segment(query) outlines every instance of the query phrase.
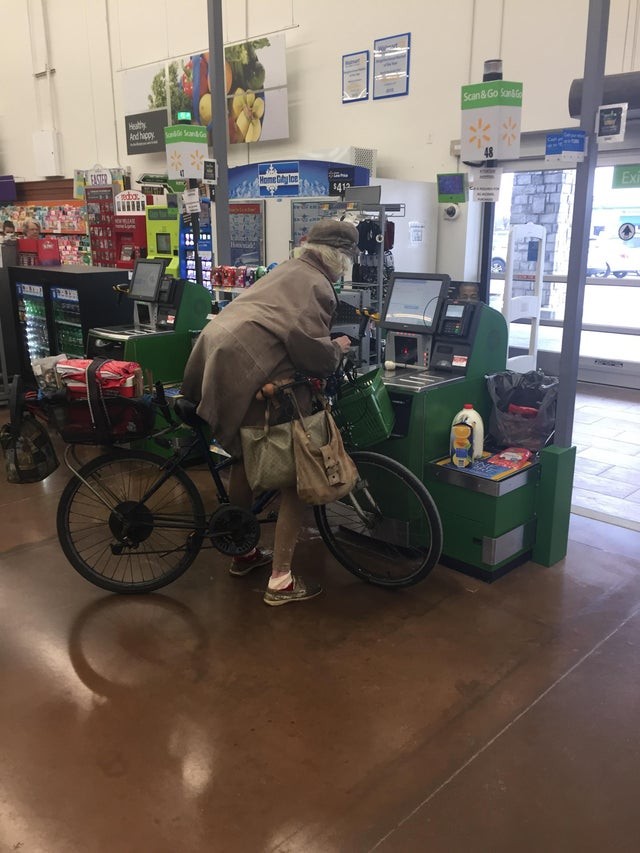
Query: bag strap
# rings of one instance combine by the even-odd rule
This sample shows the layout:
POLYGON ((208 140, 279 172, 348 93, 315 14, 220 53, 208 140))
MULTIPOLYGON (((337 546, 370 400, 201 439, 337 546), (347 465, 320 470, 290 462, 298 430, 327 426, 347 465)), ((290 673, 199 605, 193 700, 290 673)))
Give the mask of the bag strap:
POLYGON ((108 359, 102 358, 94 358, 86 370, 86 383, 87 387, 88 403, 92 420, 96 431, 96 437, 100 443, 105 444, 110 443, 110 424, 101 387, 98 380, 97 373, 100 367, 108 361, 108 359))
MULTIPOLYGON (((305 423, 305 419, 302 414, 299 405, 296 395, 292 390, 287 390, 285 393, 290 400, 292 406, 296 413, 298 419, 302 425, 305 432, 309 430, 308 429, 305 423)), ((330 411, 327 400, 323 397, 317 394, 312 397, 322 405, 322 409, 329 415, 330 411)))
POLYGON ((10 387, 9 399, 10 427, 13 436, 18 434, 24 410, 23 385, 21 374, 16 374, 13 377, 10 387))

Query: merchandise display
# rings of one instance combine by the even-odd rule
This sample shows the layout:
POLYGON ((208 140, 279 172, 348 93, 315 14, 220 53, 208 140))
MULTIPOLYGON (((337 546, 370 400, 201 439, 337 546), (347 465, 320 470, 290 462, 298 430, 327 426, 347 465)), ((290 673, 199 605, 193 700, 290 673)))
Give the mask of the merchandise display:
POLYGON ((116 249, 114 199, 113 188, 109 187, 86 187, 85 196, 87 207, 88 227, 91 244, 92 259, 94 266, 115 267, 117 258, 116 249))
MULTIPOLYGON (((87 233, 87 217, 86 208, 83 202, 71 200, 60 201, 4 204, 0 205, 0 218, 13 222, 17 236, 22 235, 23 225, 26 220, 32 219, 40 225, 41 235, 54 237, 57 241, 62 264, 89 264, 91 260, 89 237, 87 233)), ((31 266, 39 264, 36 248, 22 252, 18 263, 24 266, 31 266)))

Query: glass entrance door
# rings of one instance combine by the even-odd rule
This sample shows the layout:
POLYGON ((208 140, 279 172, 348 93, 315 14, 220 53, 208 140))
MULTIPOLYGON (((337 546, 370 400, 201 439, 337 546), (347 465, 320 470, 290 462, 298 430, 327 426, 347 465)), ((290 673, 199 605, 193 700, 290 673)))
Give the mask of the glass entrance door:
MULTIPOLYGON (((612 189, 614 167, 598 167, 595 177, 594 193, 580 351, 580 380, 640 389, 640 189, 612 189)), ((504 175, 500 201, 497 205, 492 253, 492 277, 489 303, 501 310, 508 235, 512 224, 531 222, 544 225, 547 232, 541 322, 539 334, 540 362, 553 370, 559 359, 565 313, 566 281, 573 209, 574 170, 542 170, 504 175)), ((529 325, 521 322, 510 325, 510 346, 519 349, 528 347, 529 325)), ((531 287, 526 279, 515 283, 514 295, 526 295, 531 287)))

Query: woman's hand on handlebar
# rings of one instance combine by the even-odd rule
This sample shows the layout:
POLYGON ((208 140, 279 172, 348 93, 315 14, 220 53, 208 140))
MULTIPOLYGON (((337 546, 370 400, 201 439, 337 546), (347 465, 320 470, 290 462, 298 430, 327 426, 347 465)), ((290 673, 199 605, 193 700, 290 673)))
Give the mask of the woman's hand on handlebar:
POLYGON ((343 354, 347 353, 353 345, 351 340, 347 335, 342 335, 335 338, 334 342, 338 344, 343 354))

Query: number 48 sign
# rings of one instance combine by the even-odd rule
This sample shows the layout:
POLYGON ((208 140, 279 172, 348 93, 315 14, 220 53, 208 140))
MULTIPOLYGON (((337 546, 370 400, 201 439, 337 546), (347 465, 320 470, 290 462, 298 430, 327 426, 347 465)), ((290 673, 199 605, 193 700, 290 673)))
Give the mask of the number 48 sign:
POLYGON ((519 157, 520 149, 520 129, 522 98, 522 83, 498 80, 479 84, 463 86, 461 96, 462 119, 461 132, 461 160, 468 162, 494 160, 515 159, 519 157))

